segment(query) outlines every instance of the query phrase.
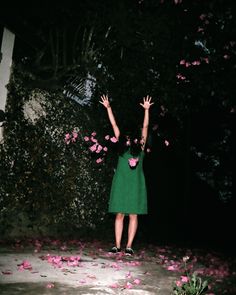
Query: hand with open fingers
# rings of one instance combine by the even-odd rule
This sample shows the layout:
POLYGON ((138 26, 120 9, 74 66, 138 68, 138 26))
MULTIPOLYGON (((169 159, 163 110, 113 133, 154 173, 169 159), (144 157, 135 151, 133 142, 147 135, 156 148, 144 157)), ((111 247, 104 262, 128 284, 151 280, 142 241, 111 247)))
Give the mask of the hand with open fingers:
POLYGON ((109 108, 110 107, 110 103, 107 95, 102 95, 101 97, 101 101, 99 101, 105 108, 109 108))
POLYGON ((151 102, 152 97, 148 95, 147 96, 143 98, 143 103, 140 103, 141 106, 146 110, 147 109, 148 110, 154 103, 155 102, 151 102))

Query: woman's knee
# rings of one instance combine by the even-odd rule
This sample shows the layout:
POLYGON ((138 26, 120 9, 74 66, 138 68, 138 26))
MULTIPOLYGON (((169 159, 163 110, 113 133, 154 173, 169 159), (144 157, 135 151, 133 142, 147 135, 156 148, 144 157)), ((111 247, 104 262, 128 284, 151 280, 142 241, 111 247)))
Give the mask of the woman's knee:
POLYGON ((137 214, 129 214, 129 219, 132 220, 137 220, 137 214))
POLYGON ((117 213, 116 216, 116 220, 123 220, 125 215, 122 213, 117 213))

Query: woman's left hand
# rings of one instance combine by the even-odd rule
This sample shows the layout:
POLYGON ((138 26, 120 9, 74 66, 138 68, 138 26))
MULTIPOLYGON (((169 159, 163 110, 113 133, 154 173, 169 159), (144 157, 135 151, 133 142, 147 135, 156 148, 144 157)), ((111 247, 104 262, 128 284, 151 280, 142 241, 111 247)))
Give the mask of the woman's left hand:
POLYGON ((152 105, 155 103, 151 102, 152 96, 151 98, 148 94, 147 96, 143 98, 143 103, 140 103, 141 106, 146 110, 148 110, 151 106, 152 105))

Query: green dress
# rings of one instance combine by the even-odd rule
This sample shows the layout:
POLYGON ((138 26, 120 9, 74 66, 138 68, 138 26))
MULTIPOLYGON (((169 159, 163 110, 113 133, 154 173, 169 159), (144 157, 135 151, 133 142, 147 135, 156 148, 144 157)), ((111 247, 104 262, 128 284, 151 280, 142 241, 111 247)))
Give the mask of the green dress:
POLYGON ((111 190, 110 194, 109 207, 108 211, 111 213, 137 214, 147 214, 147 196, 145 179, 143 171, 143 163, 144 153, 142 150, 138 157, 139 159, 138 165, 133 169, 131 169, 128 163, 129 158, 136 158, 127 151, 121 156, 119 156, 117 167, 112 182, 111 190))

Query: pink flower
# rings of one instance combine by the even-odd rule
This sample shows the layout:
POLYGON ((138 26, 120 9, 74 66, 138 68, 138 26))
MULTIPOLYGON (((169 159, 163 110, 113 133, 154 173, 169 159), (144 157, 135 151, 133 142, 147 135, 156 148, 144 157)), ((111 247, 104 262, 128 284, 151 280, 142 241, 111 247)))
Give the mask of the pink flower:
POLYGON ((78 133, 74 131, 75 132, 72 132, 74 140, 75 139, 79 138, 78 137, 78 133))
POLYGON ((110 138, 111 142, 116 143, 118 140, 117 141, 116 136, 115 138, 114 136, 110 138))
POLYGON ((194 61, 193 60, 192 65, 200 65, 200 61, 194 61))
POLYGON ((139 159, 140 158, 130 158, 128 161, 129 164, 131 168, 133 168, 137 166, 139 159))
POLYGON ((70 139, 70 134, 68 133, 65 135, 65 139, 68 140, 70 139))
POLYGON ((185 65, 185 67, 187 67, 191 66, 191 63, 190 62, 186 62, 185 65))
POLYGON ((100 153, 103 148, 101 145, 98 145, 97 148, 96 153, 100 153))
POLYGON ((102 158, 98 158, 96 161, 97 164, 101 163, 103 160, 102 158))
POLYGON ((96 140, 93 136, 89 139, 94 143, 98 142, 97 141, 97 138, 96 140))
POLYGON ((226 54, 222 57, 225 59, 229 59, 230 57, 230 56, 226 54))
POLYGON ((182 286, 182 282, 180 281, 176 281, 176 285, 177 287, 181 287, 182 286))
POLYGON ((186 283, 190 280, 189 279, 187 276, 181 276, 181 282, 186 283))
POLYGON ((96 136, 97 133, 96 132, 92 132, 91 135, 92 137, 96 136))
POLYGON ((138 139, 134 139, 134 143, 137 144, 138 143, 138 139))
POLYGON ((108 148, 106 146, 102 149, 106 152, 108 151, 108 148))
POLYGON ((109 140, 110 138, 109 134, 108 136, 107 134, 105 137, 106 140, 109 140))
POLYGON ((126 146, 130 146, 131 145, 130 140, 127 140, 126 142, 126 146))
POLYGON ((177 79, 185 80, 186 78, 186 77, 179 73, 176 75, 177 79))
POLYGON ((89 149, 90 149, 90 151, 94 152, 96 150, 97 146, 97 144, 92 145, 89 149))
POLYGON ((89 137, 87 136, 85 136, 84 139, 84 141, 87 141, 85 142, 89 141, 89 137))
POLYGON ((146 151, 148 152, 146 153, 148 153, 152 152, 151 151, 150 147, 149 149, 148 147, 146 151))
POLYGON ((184 65, 186 62, 184 59, 180 61, 180 65, 184 65))
POLYGON ((164 142, 166 146, 169 146, 169 142, 170 141, 166 140, 164 142))

